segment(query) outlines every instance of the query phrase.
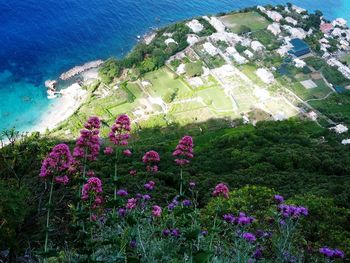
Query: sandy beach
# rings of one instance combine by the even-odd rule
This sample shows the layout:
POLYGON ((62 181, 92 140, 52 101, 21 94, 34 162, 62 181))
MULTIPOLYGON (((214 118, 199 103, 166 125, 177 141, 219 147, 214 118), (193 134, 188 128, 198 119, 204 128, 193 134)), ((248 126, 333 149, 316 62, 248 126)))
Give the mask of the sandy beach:
POLYGON ((62 96, 55 99, 54 103, 52 104, 39 122, 33 129, 33 131, 45 132, 47 129, 51 130, 57 127, 57 125, 71 116, 87 98, 88 92, 81 87, 78 83, 75 83, 70 86, 66 88, 61 90, 62 96))

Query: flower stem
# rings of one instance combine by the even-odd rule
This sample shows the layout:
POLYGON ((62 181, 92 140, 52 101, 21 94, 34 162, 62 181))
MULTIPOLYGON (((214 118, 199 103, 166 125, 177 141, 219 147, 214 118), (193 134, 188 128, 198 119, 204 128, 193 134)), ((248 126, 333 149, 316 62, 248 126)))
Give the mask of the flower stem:
POLYGON ((181 166, 180 171, 180 196, 182 196, 183 192, 182 194, 183 189, 182 191, 183 187, 183 171, 181 166))
MULTIPOLYGON (((48 244, 49 226, 50 214, 52 201, 52 197, 54 181, 54 176, 52 176, 52 178, 50 186, 49 200, 47 213, 46 222, 46 232, 45 239, 44 252, 46 253, 48 249, 48 244)), ((46 263, 46 258, 45 261, 46 263)))
POLYGON ((115 155, 115 159, 114 174, 114 201, 118 200, 117 199, 117 178, 118 172, 117 174, 118 166, 118 151, 116 148, 115 155))

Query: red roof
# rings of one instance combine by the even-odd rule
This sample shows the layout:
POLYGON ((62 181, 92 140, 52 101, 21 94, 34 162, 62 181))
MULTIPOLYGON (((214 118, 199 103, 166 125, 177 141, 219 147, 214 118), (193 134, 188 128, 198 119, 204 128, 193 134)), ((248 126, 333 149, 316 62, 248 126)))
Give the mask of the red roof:
POLYGON ((329 33, 329 31, 333 29, 333 25, 329 23, 325 23, 320 25, 320 30, 324 33, 329 33))

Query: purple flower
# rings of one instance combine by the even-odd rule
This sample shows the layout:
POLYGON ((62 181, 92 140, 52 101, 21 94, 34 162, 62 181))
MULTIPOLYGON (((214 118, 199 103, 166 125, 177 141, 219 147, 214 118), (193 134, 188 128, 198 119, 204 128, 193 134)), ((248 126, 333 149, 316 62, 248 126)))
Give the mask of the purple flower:
POLYGON ((154 189, 155 183, 154 181, 150 181, 144 185, 144 187, 145 189, 150 191, 154 189))
POLYGON ((252 243, 256 241, 256 236, 254 234, 247 232, 248 233, 243 233, 242 236, 246 241, 252 243))
POLYGON ((262 250, 259 248, 257 248, 254 252, 253 257, 258 260, 259 259, 261 259, 263 257, 262 250))
POLYGON ((104 154, 107 155, 111 155, 113 152, 113 148, 111 147, 106 147, 104 150, 104 154))
POLYGON ((117 191, 117 195, 120 196, 122 196, 123 197, 128 195, 128 192, 126 190, 122 189, 121 189, 117 191))
POLYGON ((234 223, 235 221, 235 217, 231 214, 225 214, 223 217, 224 220, 228 223, 234 223))
POLYGON ((208 231, 204 230, 202 230, 201 233, 202 236, 207 236, 208 235, 208 231))
POLYGON ((190 182, 189 184, 189 188, 192 189, 194 189, 196 187, 196 183, 194 182, 190 182))
POLYGON ((283 218, 291 218, 296 219, 302 216, 307 216, 308 214, 308 209, 304 207, 300 207, 293 205, 280 204, 278 207, 278 209, 283 218))
POLYGON ((187 206, 185 207, 191 206, 192 202, 189 200, 187 199, 182 202, 183 206, 187 206))
POLYGON ((319 252, 325 256, 332 259, 339 258, 343 259, 345 257, 345 253, 342 250, 338 249, 332 249, 327 247, 323 247, 319 249, 319 252))
POLYGON ((163 235, 167 237, 168 236, 170 235, 171 231, 168 229, 164 229, 162 233, 163 233, 163 235))
POLYGON ((123 208, 120 208, 118 211, 119 216, 121 217, 125 217, 127 212, 127 210, 123 208))
POLYGON ((135 249, 137 245, 137 244, 136 240, 132 240, 130 243, 130 247, 133 249, 135 249))
POLYGON ((278 204, 280 204, 284 202, 284 200, 283 196, 279 195, 275 195, 274 198, 275 202, 278 204))
POLYGON ((176 228, 177 229, 173 229, 172 228, 171 235, 175 237, 179 237, 180 235, 180 230, 176 228))
POLYGON ((151 199, 151 196, 147 194, 146 194, 142 196, 143 200, 147 201, 151 199))

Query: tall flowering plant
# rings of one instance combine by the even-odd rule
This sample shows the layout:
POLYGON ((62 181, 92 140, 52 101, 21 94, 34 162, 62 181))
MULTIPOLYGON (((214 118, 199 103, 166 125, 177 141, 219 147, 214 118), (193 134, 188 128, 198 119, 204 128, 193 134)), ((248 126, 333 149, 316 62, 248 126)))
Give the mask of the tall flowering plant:
POLYGON ((183 190, 182 192, 183 186, 183 166, 184 166, 190 163, 190 158, 191 160, 194 156, 193 151, 194 143, 193 145, 193 140, 191 136, 186 135, 181 139, 176 147, 175 151, 173 152, 173 156, 177 158, 175 158, 175 163, 180 166, 180 196, 184 195, 183 194, 183 190))
POLYGON ((73 162, 73 159, 70 152, 69 147, 65 144, 59 144, 53 147, 53 148, 46 158, 43 160, 39 176, 42 178, 49 179, 50 185, 49 199, 47 212, 46 223, 46 229, 44 250, 45 254, 48 250, 48 239, 50 215, 51 210, 53 190, 53 186, 55 182, 64 185, 68 184, 69 180, 68 173, 69 175, 70 168, 73 162))
MULTIPOLYGON (((114 175, 113 179, 114 183, 114 199, 116 202, 117 198, 117 189, 118 167, 118 159, 119 147, 123 147, 128 145, 128 139, 130 138, 131 124, 130 118, 125 114, 121 114, 115 121, 116 122, 112 125, 111 130, 108 136, 111 143, 115 145, 115 152, 114 175)), ((109 147, 108 146, 105 150, 105 154, 109 155, 113 153, 113 148, 109 147)), ((131 156, 131 151, 129 150, 124 150, 123 154, 127 156, 131 156)))
POLYGON ((146 163, 146 168, 148 172, 152 172, 156 173, 158 170, 158 163, 160 162, 160 158, 159 153, 153 150, 149 150, 151 151, 146 152, 143 157, 142 160, 145 165, 146 163))

